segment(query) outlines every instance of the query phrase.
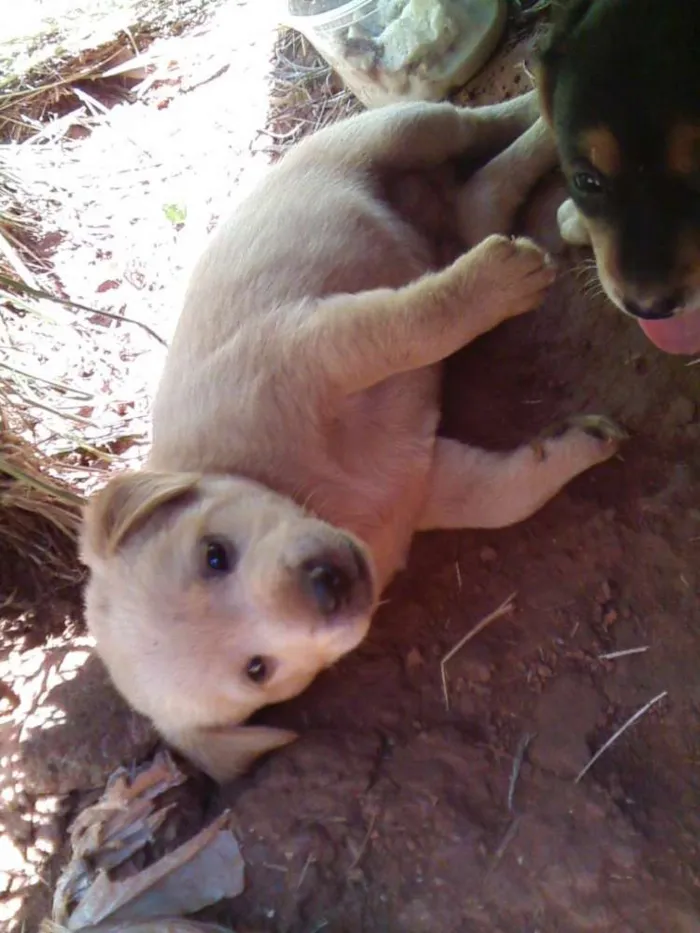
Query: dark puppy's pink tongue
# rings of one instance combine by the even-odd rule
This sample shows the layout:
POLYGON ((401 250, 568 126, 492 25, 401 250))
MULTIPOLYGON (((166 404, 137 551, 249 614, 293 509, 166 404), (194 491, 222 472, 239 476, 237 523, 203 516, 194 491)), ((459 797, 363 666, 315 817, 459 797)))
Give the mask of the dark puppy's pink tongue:
POLYGON ((639 321, 640 326, 649 340, 659 349, 669 354, 688 355, 695 355, 700 353, 700 308, 669 319, 661 320, 639 321))

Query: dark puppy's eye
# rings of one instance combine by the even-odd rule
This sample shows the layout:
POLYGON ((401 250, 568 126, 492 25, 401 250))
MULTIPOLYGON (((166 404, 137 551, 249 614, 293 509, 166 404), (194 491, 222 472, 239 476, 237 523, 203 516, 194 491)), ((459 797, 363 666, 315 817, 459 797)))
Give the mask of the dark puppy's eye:
POLYGON ((228 574, 234 569, 236 561, 236 554, 235 549, 231 542, 224 538, 207 538, 202 542, 203 548, 203 567, 204 575, 209 577, 228 574))
POLYGON ((599 176, 592 172, 585 172, 581 171, 575 173, 572 177, 572 183, 575 189, 580 193, 584 195, 596 195, 602 193, 604 189, 603 181, 599 176))
POLYGON ((248 679, 257 684, 261 684, 268 680, 272 672, 272 666, 268 659, 261 656, 253 656, 246 665, 245 672, 248 679))

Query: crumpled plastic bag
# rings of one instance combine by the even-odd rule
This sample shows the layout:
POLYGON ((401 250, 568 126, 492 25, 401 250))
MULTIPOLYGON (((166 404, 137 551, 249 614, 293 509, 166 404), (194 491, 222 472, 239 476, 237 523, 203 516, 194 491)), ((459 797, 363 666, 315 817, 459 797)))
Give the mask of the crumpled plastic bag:
MULTIPOLYGON (((92 933, 235 933, 231 929, 217 925, 194 921, 182 918, 165 918, 141 922, 105 923, 95 927, 85 928, 92 933)), ((40 927, 40 933, 69 933, 67 928, 46 919, 40 927)))
POLYGON ((244 863, 235 837, 229 826, 229 812, 224 812, 212 823, 176 849, 140 871, 131 860, 155 835, 168 818, 172 805, 158 808, 156 800, 167 791, 184 782, 185 777, 167 752, 160 752, 150 765, 138 771, 132 780, 124 768, 112 774, 101 800, 83 811, 74 822, 70 834, 72 857, 58 880, 53 900, 52 919, 44 922, 42 933, 109 931, 115 933, 202 933, 224 929, 181 919, 182 915, 194 913, 222 899, 238 896, 244 888, 244 863), (119 867, 119 878, 111 877, 119 867))

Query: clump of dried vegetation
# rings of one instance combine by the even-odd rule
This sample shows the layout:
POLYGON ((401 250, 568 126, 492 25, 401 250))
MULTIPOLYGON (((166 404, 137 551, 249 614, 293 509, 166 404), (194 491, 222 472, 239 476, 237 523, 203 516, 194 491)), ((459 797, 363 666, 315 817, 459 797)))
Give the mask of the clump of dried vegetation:
MULTIPOLYGON (((136 436, 142 441, 146 399, 119 381, 125 358, 137 357, 160 339, 145 319, 160 331, 157 301, 148 297, 174 276, 184 247, 173 248, 173 233, 194 223, 177 199, 184 177, 192 200, 204 207, 201 224, 209 228, 218 214, 215 203, 230 186, 232 174, 201 183, 203 154, 228 149, 238 113, 227 107, 225 76, 217 95, 211 82, 241 60, 225 25, 212 25, 219 9, 233 24, 236 11, 209 0, 94 0, 88 5, 71 0, 53 0, 47 9, 40 0, 26 0, 35 17, 0 25, 0 518, 0 605, 2 618, 33 617, 34 608, 55 602, 66 588, 72 602, 84 575, 77 556, 76 536, 83 496, 136 436), (95 291, 73 292, 85 262, 66 281, 50 242, 65 241, 78 252, 116 254, 122 271, 117 314, 88 306, 95 291), (112 236, 136 223, 157 262, 149 261, 147 282, 137 266, 129 276, 131 255, 112 236), (186 101, 195 89, 220 134, 212 145, 193 125, 186 101), (128 122, 120 105, 133 100, 138 104, 128 122), (67 368, 51 365, 63 352, 71 361, 67 368), (135 320, 125 316, 124 307, 136 308, 135 320), (69 375, 87 359, 84 373, 69 375), (111 318, 128 324, 129 336, 111 318), (74 227, 67 226, 70 203, 74 227), (91 163, 83 155, 89 142, 91 163)), ((305 38, 292 30, 279 29, 267 70, 267 110, 254 151, 274 160, 304 136, 361 108, 305 38)), ((251 1, 246 16, 257 16, 251 1)))
MULTIPOLYGON (((55 603, 66 590, 74 594, 84 575, 77 556, 76 541, 82 497, 75 484, 75 458, 65 458, 77 445, 76 426, 85 421, 74 409, 89 403, 90 395, 65 383, 50 380, 43 371, 46 347, 27 356, 27 319, 50 320, 53 308, 72 305, 56 293, 48 261, 42 259, 37 245, 45 233, 26 182, 16 171, 18 146, 32 144, 56 118, 78 106, 86 89, 98 85, 101 99, 124 95, 137 58, 156 36, 173 35, 203 18, 207 5, 201 0, 95 0, 90 6, 61 0, 47 9, 34 0, 0 26, 0 310, 0 609, 5 620, 33 614, 35 607, 55 603)), ((66 314, 61 321, 53 321, 55 333, 74 324, 66 314)), ((60 338, 48 351, 61 354, 60 338)))
POLYGON ((46 586, 62 590, 79 584, 80 572, 76 558, 75 541, 80 499, 53 468, 50 457, 31 441, 30 421, 35 403, 45 404, 27 394, 28 387, 37 382, 32 373, 16 369, 10 362, 12 335, 11 316, 31 312, 25 291, 36 283, 28 264, 31 260, 28 244, 32 234, 32 220, 22 212, 18 196, 21 185, 0 160, 0 320, 4 338, 0 344, 0 569, 0 604, 4 616, 12 617, 31 611, 32 605, 42 600, 46 586))
POLYGON ((71 0, 60 0, 51 4, 51 16, 37 3, 28 3, 29 18, 24 22, 17 10, 6 27, 0 27, 0 124, 0 139, 19 141, 32 136, 47 118, 75 105, 75 90, 98 81, 102 86, 113 79, 117 88, 126 62, 130 62, 157 37, 176 34, 205 17, 208 4, 203 0, 150 0, 144 3, 139 0, 94 0, 89 4, 77 4, 71 0))
POLYGON ((265 150, 276 159, 301 138, 362 109, 360 102, 347 89, 304 36, 292 29, 281 29, 273 51, 268 127, 266 133, 270 141, 265 150))

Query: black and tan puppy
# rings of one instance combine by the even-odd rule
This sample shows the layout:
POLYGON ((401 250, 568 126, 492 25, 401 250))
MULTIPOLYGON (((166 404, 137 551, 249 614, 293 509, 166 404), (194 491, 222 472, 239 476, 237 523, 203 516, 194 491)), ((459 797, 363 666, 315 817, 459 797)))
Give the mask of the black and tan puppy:
POLYGON ((560 232, 567 242, 592 245, 603 287, 612 301, 624 312, 636 318, 650 340, 665 352, 691 355, 700 352, 700 4, 691 0, 572 0, 559 8, 554 27, 541 59, 540 80, 542 111, 553 129, 570 196, 559 211, 560 232))

